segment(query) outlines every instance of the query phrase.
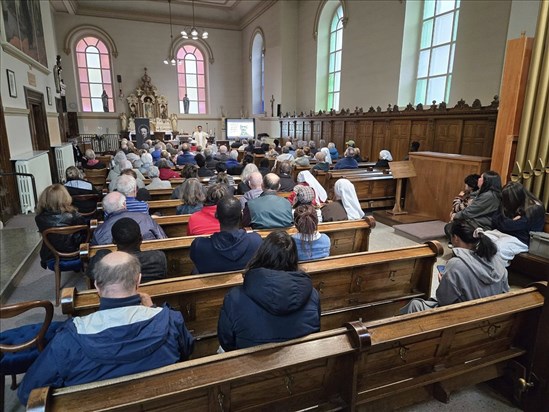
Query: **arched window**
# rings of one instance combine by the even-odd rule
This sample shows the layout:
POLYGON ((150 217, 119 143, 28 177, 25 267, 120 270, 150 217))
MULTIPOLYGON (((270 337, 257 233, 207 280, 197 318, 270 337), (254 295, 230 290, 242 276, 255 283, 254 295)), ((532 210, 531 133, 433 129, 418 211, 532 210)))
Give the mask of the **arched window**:
POLYGON ((328 91, 327 108, 328 110, 332 109, 337 110, 339 109, 341 74, 342 44, 343 30, 343 9, 341 4, 336 10, 332 18, 330 26, 329 45, 329 57, 328 80, 328 91))
POLYGON ((87 36, 76 42, 76 59, 78 80, 82 111, 87 112, 104 112, 102 97, 104 91, 106 92, 109 112, 115 112, 113 93, 114 91, 112 77, 112 69, 110 56, 110 52, 104 42, 98 38, 93 36, 87 36))
POLYGON ((253 114, 263 114, 265 110, 264 100, 265 102, 264 85, 264 45, 263 36, 259 32, 254 35, 252 46, 252 56, 251 60, 252 68, 252 90, 253 114))
POLYGON ((416 103, 429 104, 435 99, 438 103, 443 101, 447 102, 449 98, 456 41, 459 15, 460 0, 428 0, 423 3, 422 29, 421 34, 417 74, 415 98, 416 103))
POLYGON ((194 45, 190 44, 185 44, 178 49, 176 56, 177 60, 178 84, 180 113, 184 113, 183 99, 186 94, 189 99, 189 113, 194 114, 205 114, 207 105, 206 92, 206 77, 204 56, 203 52, 194 45))

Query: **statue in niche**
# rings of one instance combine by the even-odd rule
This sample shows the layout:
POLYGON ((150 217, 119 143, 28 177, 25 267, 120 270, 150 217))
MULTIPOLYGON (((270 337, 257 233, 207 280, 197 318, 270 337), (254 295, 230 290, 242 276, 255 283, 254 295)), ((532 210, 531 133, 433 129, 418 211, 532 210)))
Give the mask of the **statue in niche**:
POLYGON ((108 101, 108 95, 106 91, 104 89, 103 92, 101 96, 103 108, 104 112, 109 112, 108 101))
POLYGON ((184 114, 189 114, 190 99, 188 97, 186 93, 184 97, 182 100, 183 102, 184 114))
POLYGON ((134 131, 135 129, 135 118, 130 117, 129 119, 128 126, 128 130, 130 130, 134 131))
POLYGON ((61 56, 57 54, 56 59, 56 64, 53 69, 54 79, 55 84, 56 88, 56 92, 59 93, 61 92, 61 77, 62 73, 61 60, 61 56))
POLYGON ((160 115, 161 119, 168 119, 167 109, 165 105, 162 105, 160 111, 161 109, 161 111, 160 115))
POLYGON ((171 128, 172 126, 172 131, 176 131, 178 130, 177 127, 178 118, 176 114, 174 113, 170 116, 171 128))
POLYGON ((128 121, 126 113, 121 113, 119 117, 121 122, 121 129, 122 131, 126 131, 128 126, 128 121))
POLYGON ((143 104, 144 117, 151 119, 153 118, 153 106, 151 101, 150 98, 146 98, 143 104))

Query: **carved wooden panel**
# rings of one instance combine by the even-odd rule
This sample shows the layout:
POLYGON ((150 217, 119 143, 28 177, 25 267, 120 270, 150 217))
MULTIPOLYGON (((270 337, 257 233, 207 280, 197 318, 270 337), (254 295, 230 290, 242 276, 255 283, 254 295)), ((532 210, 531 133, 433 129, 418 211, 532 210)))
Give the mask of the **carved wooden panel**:
POLYGON ((326 141, 326 144, 332 141, 332 121, 328 120, 323 120, 322 123, 322 139, 326 141))
POLYGON ((346 123, 345 121, 344 132, 344 141, 352 140, 356 142, 357 136, 357 122, 355 121, 347 121, 346 123))
POLYGON ((345 147, 344 132, 345 122, 342 120, 337 120, 333 122, 333 130, 332 137, 331 141, 335 143, 340 152, 340 154, 342 154, 345 147))
POLYGON ((434 152, 451 153, 460 153, 461 145, 462 121, 458 119, 453 119, 451 120, 437 120, 435 124, 435 131, 436 139, 434 143, 434 152))
POLYGON ((318 120, 316 120, 312 122, 312 140, 314 140, 317 144, 318 145, 320 140, 322 139, 322 122, 318 120))
POLYGON ((303 136, 304 140, 308 141, 312 140, 312 134, 311 125, 311 121, 305 121, 303 124, 303 136))
POLYGON ((432 151, 432 144, 428 137, 428 120, 413 120, 411 125, 410 140, 410 145, 412 141, 418 141, 420 144, 420 151, 432 151))
POLYGON ((365 121, 363 120, 358 122, 357 131, 357 135, 355 141, 356 145, 361 151, 361 155, 362 159, 372 160, 372 143, 373 125, 373 121, 365 121))
POLYGON ((298 141, 303 139, 303 121, 296 121, 296 123, 295 127, 296 127, 295 131, 295 135, 298 141))
POLYGON ((410 139, 411 121, 405 120, 400 121, 395 121, 391 122, 389 128, 390 138, 389 149, 395 161, 402 160, 409 153, 410 139))
POLYGON ((387 126, 386 121, 382 120, 383 121, 378 121, 374 122, 373 127, 372 151, 370 159, 372 161, 377 161, 379 156, 379 152, 384 149, 386 149, 386 145, 385 141, 387 132, 386 130, 387 126))
POLYGON ((474 155, 490 156, 492 148, 494 132, 490 133, 491 125, 484 121, 478 121, 473 120, 469 121, 465 121, 463 127, 463 133, 461 154, 474 155))

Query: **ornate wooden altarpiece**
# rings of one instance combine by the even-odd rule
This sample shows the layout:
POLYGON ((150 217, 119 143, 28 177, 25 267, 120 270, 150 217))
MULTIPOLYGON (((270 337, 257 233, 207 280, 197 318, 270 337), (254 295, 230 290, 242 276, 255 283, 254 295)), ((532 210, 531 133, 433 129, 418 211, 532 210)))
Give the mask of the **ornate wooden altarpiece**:
POLYGON ((144 68, 144 75, 141 77, 140 82, 134 93, 130 94, 126 99, 128 104, 128 113, 121 113, 120 116, 122 131, 135 132, 135 118, 141 117, 148 118, 150 122, 151 132, 159 131, 168 132, 177 130, 177 114, 173 113, 168 116, 168 101, 166 97, 159 94, 158 90, 152 83, 151 78, 147 73, 147 68, 144 68))

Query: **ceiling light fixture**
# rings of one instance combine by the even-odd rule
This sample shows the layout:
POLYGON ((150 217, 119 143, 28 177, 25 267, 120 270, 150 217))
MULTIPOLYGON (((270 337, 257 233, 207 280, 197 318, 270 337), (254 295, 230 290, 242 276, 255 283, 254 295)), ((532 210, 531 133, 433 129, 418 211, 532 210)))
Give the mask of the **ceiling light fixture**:
MULTIPOLYGON (((168 0, 169 6, 169 11, 170 31, 170 49, 171 51, 171 46, 173 42, 173 38, 172 19, 171 4, 171 0, 168 0)), ((164 60, 164 64, 169 65, 169 64, 174 65, 176 65, 176 61, 173 56, 168 56, 168 58, 164 60)))
POLYGON ((181 31, 181 34, 184 39, 188 39, 190 38, 194 40, 196 40, 200 38, 203 39, 207 39, 208 37, 208 32, 204 29, 196 28, 195 23, 195 17, 194 0, 192 0, 192 26, 181 31))

